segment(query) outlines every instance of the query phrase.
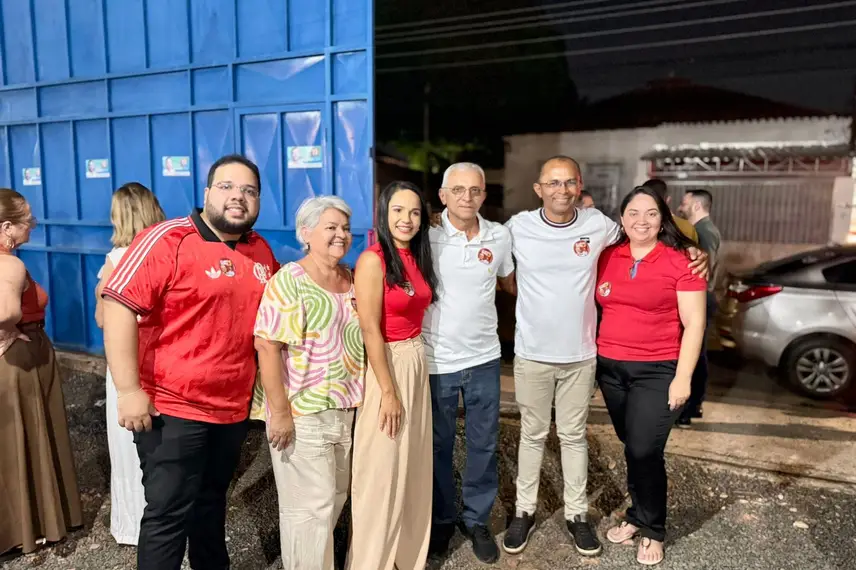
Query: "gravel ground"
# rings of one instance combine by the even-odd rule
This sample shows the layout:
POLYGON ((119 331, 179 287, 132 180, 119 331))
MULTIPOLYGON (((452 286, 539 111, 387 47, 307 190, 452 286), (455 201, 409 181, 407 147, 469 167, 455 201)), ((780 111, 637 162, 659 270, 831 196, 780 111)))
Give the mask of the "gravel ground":
MULTIPOLYGON (((660 568, 687 570, 781 570, 798 567, 802 570, 856 569, 856 491, 852 487, 829 485, 670 457, 670 536, 667 543, 667 559, 660 568)), ((0 558, 0 569, 106 570, 135 568, 135 549, 117 546, 109 535, 109 461, 106 444, 103 399, 103 380, 93 375, 74 374, 65 385, 85 512, 85 527, 71 534, 67 540, 25 556, 0 558)), ((232 566, 234 570, 279 569, 276 497, 270 463, 260 428, 251 432, 231 495, 227 528, 232 566)), ((552 433, 545 454, 538 514, 539 526, 526 552, 516 557, 503 555, 496 567, 529 570, 636 567, 634 548, 607 545, 601 558, 585 559, 575 554, 562 520, 558 441, 552 433)), ((591 461, 589 478, 592 512, 601 536, 625 503, 623 459, 616 441, 590 440, 591 461)), ((511 417, 502 420, 500 439, 500 494, 490 523, 500 541, 514 502, 514 480, 519 424, 511 417)), ((466 570, 486 567, 477 562, 465 540, 458 534, 447 559, 429 561, 430 570, 466 570)), ((342 553, 349 521, 344 516, 336 535, 342 553)), ((464 464, 460 448, 455 455, 459 467, 464 464)))

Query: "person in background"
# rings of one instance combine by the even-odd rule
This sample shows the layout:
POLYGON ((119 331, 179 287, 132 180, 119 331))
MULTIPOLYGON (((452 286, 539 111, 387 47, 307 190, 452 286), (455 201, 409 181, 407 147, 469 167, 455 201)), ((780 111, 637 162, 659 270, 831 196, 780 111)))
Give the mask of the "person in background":
POLYGON ((432 501, 432 416, 427 363, 421 333, 425 311, 436 298, 437 284, 429 239, 429 208, 422 191, 410 183, 393 181, 379 194, 376 212, 378 241, 359 256, 355 274, 356 303, 369 363, 363 405, 357 415, 354 438, 352 497, 352 535, 347 564, 350 570, 421 570, 426 562, 430 538, 432 501))
POLYGON ((709 374, 709 367, 707 353, 707 344, 709 332, 715 318, 718 305, 715 293, 721 238, 720 232, 711 219, 710 214, 713 202, 711 193, 703 189, 695 189, 686 192, 679 207, 679 214, 692 223, 697 232, 700 247, 708 253, 711 277, 708 281, 705 336, 699 358, 692 379, 692 393, 677 422, 679 428, 691 428, 692 418, 702 418, 702 406, 704 401, 709 374))
POLYGON ((580 193, 580 208, 582 209, 595 208, 595 202, 592 195, 586 190, 582 190, 580 193))
POLYGON ((333 532, 347 498, 350 480, 352 433, 355 410, 363 401, 366 361, 351 272, 342 262, 352 244, 350 223, 351 209, 340 197, 320 196, 305 200, 296 213, 296 235, 306 255, 298 261, 284 265, 268 283, 258 311, 255 327, 255 341, 266 405, 267 430, 279 505, 280 542, 283 568, 287 570, 307 569, 334 570, 333 532))
POLYGON ((665 202, 657 192, 647 187, 638 187, 625 197, 620 208, 622 229, 620 240, 601 255, 598 265, 596 298, 603 310, 597 341, 597 379, 616 433, 624 445, 627 465, 627 486, 631 501, 625 521, 607 532, 607 540, 618 545, 641 535, 636 561, 644 565, 658 564, 663 560, 667 501, 667 478, 663 453, 671 428, 690 395, 692 376, 704 336, 706 280, 692 273, 688 266, 690 249, 694 244, 679 231, 665 202))
POLYGON ((506 291, 514 292, 511 234, 504 226, 484 219, 478 212, 486 197, 484 170, 474 163, 456 163, 445 171, 439 197, 445 206, 439 226, 432 227, 429 232, 435 271, 438 277, 438 300, 426 311, 423 328, 430 378, 433 419, 434 474, 431 553, 440 555, 447 550, 458 517, 453 459, 460 396, 464 400, 467 457, 462 486, 463 503, 462 528, 471 541, 476 558, 485 563, 495 563, 499 554, 496 543, 487 525, 498 490, 498 480, 496 451, 499 425, 500 389, 500 344, 497 332, 496 286, 498 281, 506 291))
POLYGON ((69 530, 84 524, 62 389, 62 380, 53 347, 44 330, 47 293, 31 277, 24 264, 13 252, 28 241, 36 221, 24 196, 13 190, 0 188, 0 399, 3 403, 0 441, 0 555, 18 547, 25 554, 34 551, 41 540, 56 542, 62 540, 69 530))
MULTIPOLYGON (((666 182, 658 178, 653 178, 646 181, 643 186, 652 190, 658 194, 665 202, 671 208, 671 197, 666 182)), ((692 224, 688 221, 678 216, 672 215, 673 221, 680 231, 698 246, 698 235, 692 224)))
POLYGON ((118 395, 118 423, 133 432, 142 469, 146 506, 141 523, 137 557, 138 570, 179 570, 187 549, 192 568, 219 570, 229 569, 225 530, 227 491, 235 472, 248 428, 247 419, 257 371, 253 329, 266 282, 279 267, 267 242, 251 229, 259 214, 261 183, 257 166, 241 155, 231 155, 218 159, 209 169, 203 209, 195 209, 190 216, 162 222, 138 234, 104 287, 104 334, 107 359, 118 395))
MULTIPOLYGON (((117 543, 136 546, 138 542, 140 521, 145 507, 145 500, 140 464, 132 434, 118 424, 118 397, 109 366, 106 372, 106 420, 111 472, 110 484, 111 504, 110 531, 117 543)), ((95 291, 96 301, 95 319, 98 326, 103 329, 103 303, 101 292, 136 235, 145 229, 167 219, 157 199, 149 189, 138 183, 132 182, 121 186, 112 196, 110 216, 114 231, 111 240, 113 248, 107 255, 105 262, 98 275, 99 281, 95 291)))

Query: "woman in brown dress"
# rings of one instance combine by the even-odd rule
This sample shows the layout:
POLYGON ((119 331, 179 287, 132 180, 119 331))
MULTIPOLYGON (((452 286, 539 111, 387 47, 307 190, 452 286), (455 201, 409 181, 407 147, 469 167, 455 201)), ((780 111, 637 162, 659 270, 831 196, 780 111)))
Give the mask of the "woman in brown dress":
POLYGON ((10 189, 0 189, 0 490, 0 555, 19 547, 24 554, 35 550, 40 539, 55 543, 64 538, 70 528, 82 525, 82 514, 59 371, 52 344, 44 332, 45 309, 48 301, 46 292, 32 280, 23 263, 12 252, 19 246, 27 242, 35 221, 28 203, 22 195, 10 189))

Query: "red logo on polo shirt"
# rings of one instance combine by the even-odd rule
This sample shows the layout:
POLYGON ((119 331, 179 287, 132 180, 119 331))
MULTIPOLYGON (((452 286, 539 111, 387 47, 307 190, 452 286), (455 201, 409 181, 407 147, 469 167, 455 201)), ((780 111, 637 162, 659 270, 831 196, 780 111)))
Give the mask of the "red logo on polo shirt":
POLYGON ((406 294, 411 297, 415 296, 415 291, 412 286, 410 282, 403 282, 401 286, 401 287, 406 294))
POLYGON ((228 277, 235 277, 235 268, 232 260, 228 259, 221 259, 219 263, 222 274, 228 277))
POLYGON ((486 248, 481 248, 478 253, 478 260, 486 264, 490 264, 493 260, 493 255, 490 249, 486 248))
POLYGON ((608 297, 611 291, 611 286, 610 282, 606 281, 601 283, 598 287, 598 291, 601 296, 604 297, 608 297))
POLYGON ((583 237, 576 242, 573 247, 575 253, 580 257, 585 257, 589 255, 590 251, 590 247, 589 243, 591 239, 587 237, 583 237))

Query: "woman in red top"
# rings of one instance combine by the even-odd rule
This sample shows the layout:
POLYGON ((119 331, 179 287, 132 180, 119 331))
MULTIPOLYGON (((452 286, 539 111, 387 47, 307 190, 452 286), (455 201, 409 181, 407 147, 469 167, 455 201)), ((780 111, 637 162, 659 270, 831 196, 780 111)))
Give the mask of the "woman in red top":
POLYGON ((430 534, 432 499, 432 416, 427 365, 421 334, 424 312, 435 298, 436 284, 428 235, 429 225, 428 205, 422 192, 415 186, 405 182, 392 182, 379 195, 376 216, 378 243, 367 249, 357 261, 355 276, 355 293, 358 312, 369 364, 362 407, 357 415, 354 439, 352 478, 352 533, 348 567, 352 570, 422 570, 426 561, 430 534))
POLYGON ((636 560, 643 565, 655 565, 663 560, 665 531, 667 491, 664 450, 671 428, 690 394, 691 379, 700 351, 705 325, 706 280, 692 273, 688 265, 687 250, 695 245, 676 227, 666 203, 658 194, 644 187, 637 187, 623 201, 620 208, 623 239, 603 253, 599 260, 596 298, 603 311, 598 333, 598 355, 597 378, 617 435, 624 444, 628 478, 627 483, 632 502, 624 522, 607 533, 609 542, 620 544, 638 535, 642 536, 636 560))
POLYGON ((62 391, 62 384, 52 345, 44 331, 45 309, 48 301, 47 294, 30 276, 21 260, 11 253, 19 246, 27 242, 35 221, 28 203, 22 195, 10 189, 0 189, 0 397, 3 421, 0 430, 0 479, 2 490, 0 498, 0 554, 19 547, 24 554, 35 550, 39 539, 55 542, 65 537, 69 529, 83 524, 81 507, 62 391))

